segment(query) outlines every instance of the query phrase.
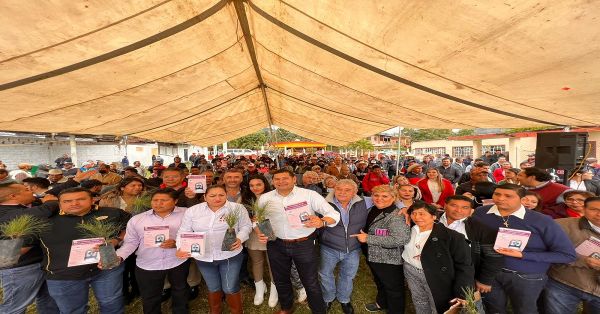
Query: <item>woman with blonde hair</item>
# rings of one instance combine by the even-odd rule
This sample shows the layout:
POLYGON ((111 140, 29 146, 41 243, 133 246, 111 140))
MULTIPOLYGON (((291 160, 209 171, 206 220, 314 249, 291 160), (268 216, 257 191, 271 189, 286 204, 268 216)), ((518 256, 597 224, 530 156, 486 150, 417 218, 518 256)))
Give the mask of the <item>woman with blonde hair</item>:
POLYGON ((434 168, 429 168, 426 173, 426 178, 424 178, 417 183, 417 185, 422 195, 422 200, 437 207, 438 209, 442 208, 445 204, 445 199, 449 196, 455 195, 454 189, 450 181, 442 177, 438 169, 434 168))
POLYGON ((404 287, 404 276, 401 256, 405 245, 410 240, 410 230, 404 215, 399 214, 400 209, 395 204, 396 196, 393 188, 386 184, 372 187, 372 200, 374 205, 369 210, 365 226, 360 234, 351 235, 364 245, 363 250, 367 257, 368 265, 372 272, 377 288, 376 302, 365 305, 366 310, 370 312, 380 311, 386 308, 388 313, 404 313, 405 304, 404 287))

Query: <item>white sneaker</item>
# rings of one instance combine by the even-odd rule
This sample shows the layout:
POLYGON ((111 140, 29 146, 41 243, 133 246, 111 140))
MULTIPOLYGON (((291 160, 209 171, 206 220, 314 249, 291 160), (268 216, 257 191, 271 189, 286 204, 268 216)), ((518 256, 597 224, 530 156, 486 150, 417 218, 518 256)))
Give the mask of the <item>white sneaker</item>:
POLYGON ((269 298, 268 303, 269 307, 273 308, 277 305, 278 301, 278 295, 275 284, 272 282, 271 282, 269 298))
POLYGON ((307 296, 305 288, 303 288, 297 291, 298 295, 297 302, 300 303, 304 302, 307 298, 307 296))
POLYGON ((254 298, 254 305, 260 305, 262 304, 264 300, 264 296, 266 292, 266 284, 262 280, 258 282, 255 282, 255 288, 256 290, 254 298))

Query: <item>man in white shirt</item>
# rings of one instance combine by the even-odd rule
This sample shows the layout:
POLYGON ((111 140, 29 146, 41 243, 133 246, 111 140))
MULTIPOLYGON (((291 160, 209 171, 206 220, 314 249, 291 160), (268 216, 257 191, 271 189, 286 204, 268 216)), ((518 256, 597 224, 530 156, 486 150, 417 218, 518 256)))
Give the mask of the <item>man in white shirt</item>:
MULTIPOLYGON (((274 190, 262 195, 258 202, 260 206, 268 206, 267 212, 277 239, 267 243, 267 250, 273 278, 278 292, 281 308, 279 314, 293 313, 293 304, 294 298, 292 284, 290 278, 292 260, 297 268, 307 293, 309 306, 312 313, 325 314, 326 308, 318 278, 319 257, 316 242, 316 229, 323 227, 333 227, 340 221, 340 214, 320 195, 314 191, 295 187, 296 177, 292 171, 281 169, 274 173, 273 178, 274 190), (320 214, 324 218, 319 218, 316 213, 320 214)), ((266 242, 267 238, 259 233, 261 241, 266 242)))

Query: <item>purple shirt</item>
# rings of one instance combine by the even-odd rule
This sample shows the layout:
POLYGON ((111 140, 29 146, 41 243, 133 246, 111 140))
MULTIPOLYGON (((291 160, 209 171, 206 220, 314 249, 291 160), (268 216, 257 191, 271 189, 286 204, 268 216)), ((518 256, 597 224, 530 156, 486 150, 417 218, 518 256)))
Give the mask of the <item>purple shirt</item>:
POLYGON ((149 247, 144 244, 144 232, 146 227, 169 226, 169 236, 164 240, 171 239, 175 240, 185 212, 187 208, 177 207, 171 213, 163 218, 155 214, 152 209, 134 216, 129 220, 123 245, 117 251, 117 255, 122 258, 125 259, 137 250, 136 265, 145 270, 164 270, 173 268, 180 265, 186 261, 186 259, 180 259, 175 256, 176 248, 169 249, 165 249, 158 247, 149 247))

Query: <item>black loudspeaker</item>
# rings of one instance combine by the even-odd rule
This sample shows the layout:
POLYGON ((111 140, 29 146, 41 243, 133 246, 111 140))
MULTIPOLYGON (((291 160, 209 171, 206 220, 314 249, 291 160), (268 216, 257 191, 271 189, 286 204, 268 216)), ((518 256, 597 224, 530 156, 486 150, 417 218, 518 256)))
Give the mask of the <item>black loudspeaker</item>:
POLYGON ((588 148, 587 146, 588 132, 552 132, 550 133, 538 133, 537 138, 535 158, 535 166, 538 168, 547 169, 549 168, 569 170, 575 168, 585 158, 588 148))

